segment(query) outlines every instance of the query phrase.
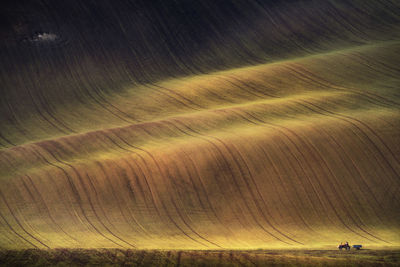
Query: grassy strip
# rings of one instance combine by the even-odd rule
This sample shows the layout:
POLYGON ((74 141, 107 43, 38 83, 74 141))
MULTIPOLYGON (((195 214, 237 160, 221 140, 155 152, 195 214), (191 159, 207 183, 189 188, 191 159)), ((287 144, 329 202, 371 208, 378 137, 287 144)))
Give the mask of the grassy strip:
POLYGON ((351 251, 321 250, 298 250, 290 251, 286 250, 254 251, 162 251, 154 250, 150 251, 138 250, 98 249, 59 249, 45 250, 30 249, 26 250, 0 250, 0 266, 268 266, 386 266, 394 266, 400 263, 400 250, 371 250, 351 251))

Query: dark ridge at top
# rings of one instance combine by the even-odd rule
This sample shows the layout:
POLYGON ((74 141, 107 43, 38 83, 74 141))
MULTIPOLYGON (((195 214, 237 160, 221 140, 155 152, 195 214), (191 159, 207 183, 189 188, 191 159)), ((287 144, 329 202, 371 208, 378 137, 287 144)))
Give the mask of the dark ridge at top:
MULTIPOLYGON (((298 1, 226 0, 168 0, 132 0, 108 1, 104 0, 34 1, 14 1, 8 0, 1 3, 0 14, 1 23, 0 34, 0 72, 3 79, 3 96, 16 89, 14 85, 24 74, 24 70, 35 73, 42 90, 55 90, 46 77, 62 75, 67 81, 65 87, 57 86, 57 96, 64 97, 69 96, 80 87, 90 85, 100 91, 119 90, 123 84, 135 82, 147 83, 169 78, 203 73, 313 54, 381 40, 389 40, 399 35, 400 15, 400 3, 395 1, 356 0, 298 1), (78 68, 85 74, 79 73, 70 78, 65 73, 75 74, 78 68)), ((27 94, 22 91, 18 94, 27 94)))

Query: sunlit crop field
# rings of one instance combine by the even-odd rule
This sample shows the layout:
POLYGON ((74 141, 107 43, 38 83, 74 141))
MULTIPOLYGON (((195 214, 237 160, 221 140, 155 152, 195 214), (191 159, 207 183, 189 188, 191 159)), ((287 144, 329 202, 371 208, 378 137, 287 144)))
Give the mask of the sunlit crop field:
POLYGON ((84 1, 59 1, 5 2, 1 13, 4 23, 0 31, 0 248, 5 249, 1 255, 11 262, 13 257, 23 260, 25 249, 62 249, 49 251, 29 250, 51 264, 61 253, 89 253, 87 261, 103 259, 111 264, 126 260, 146 267, 145 258, 156 267, 158 260, 166 264, 190 266, 193 259, 208 264, 249 265, 269 263, 334 265, 344 261, 360 265, 381 263, 398 264, 398 253, 394 250, 400 248, 400 2, 367 0, 287 1, 240 0, 236 1, 84 1), (330 252, 317 249, 336 249, 337 245, 344 241, 369 247, 389 249, 393 251, 330 252), (96 256, 103 249, 118 256, 96 256), (262 249, 286 249, 275 254, 262 249), (217 252, 226 249, 240 252, 217 252))

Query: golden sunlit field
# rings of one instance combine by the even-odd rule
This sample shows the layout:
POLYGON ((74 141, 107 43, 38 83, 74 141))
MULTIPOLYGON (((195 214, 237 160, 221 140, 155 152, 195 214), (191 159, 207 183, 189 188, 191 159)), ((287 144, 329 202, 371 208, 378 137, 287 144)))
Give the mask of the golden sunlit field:
POLYGON ((400 2, 387 0, 267 1, 249 0, 227 1, 162 0, 86 1, 7 1, 3 4, 0 52, 0 260, 12 264, 55 264, 62 262, 79 266, 99 261, 108 264, 201 266, 206 265, 246 266, 272 264, 369 266, 399 264, 400 232, 400 2), (336 246, 347 241, 352 245, 361 244, 369 250, 338 251, 336 246))

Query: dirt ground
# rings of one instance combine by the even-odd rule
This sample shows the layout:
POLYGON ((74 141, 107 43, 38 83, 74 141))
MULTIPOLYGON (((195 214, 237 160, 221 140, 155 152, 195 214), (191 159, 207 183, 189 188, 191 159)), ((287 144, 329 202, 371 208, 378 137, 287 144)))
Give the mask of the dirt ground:
POLYGON ((353 250, 349 251, 329 250, 275 250, 241 251, 157 251, 105 249, 96 250, 78 249, 59 249, 47 250, 30 249, 26 250, 0 250, 0 266, 400 266, 400 250, 353 250))

